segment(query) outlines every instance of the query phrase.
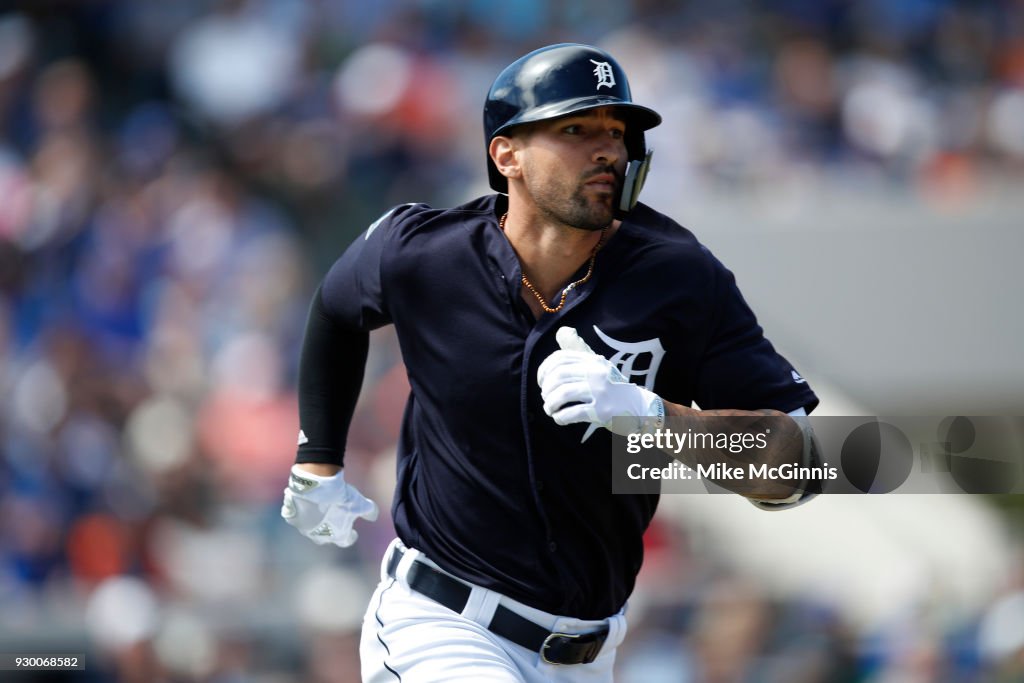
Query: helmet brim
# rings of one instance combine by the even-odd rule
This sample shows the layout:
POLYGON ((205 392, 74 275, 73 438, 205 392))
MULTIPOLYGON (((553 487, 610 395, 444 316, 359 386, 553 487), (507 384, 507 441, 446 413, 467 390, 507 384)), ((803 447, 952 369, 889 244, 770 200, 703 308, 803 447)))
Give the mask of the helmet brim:
POLYGON ((658 113, 647 107, 613 97, 599 95, 565 100, 529 109, 509 120, 492 134, 491 138, 505 134, 514 127, 524 124, 554 119, 604 107, 614 107, 623 112, 631 133, 634 129, 638 132, 646 131, 660 124, 662 119, 658 113))

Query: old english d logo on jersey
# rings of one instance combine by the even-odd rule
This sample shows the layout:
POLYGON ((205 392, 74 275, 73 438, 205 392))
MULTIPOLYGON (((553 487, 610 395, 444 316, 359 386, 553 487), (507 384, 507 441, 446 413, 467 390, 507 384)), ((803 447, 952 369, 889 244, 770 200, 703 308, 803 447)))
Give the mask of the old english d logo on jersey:
POLYGON ((616 84, 612 68, 610 63, 605 61, 598 61, 591 59, 591 63, 595 64, 595 68, 593 72, 598 81, 595 89, 597 90, 601 87, 613 88, 616 84))
MULTIPOLYGON (((626 342, 618 340, 606 334, 594 324, 593 329, 602 342, 616 351, 608 360, 622 373, 626 380, 642 386, 651 391, 654 390, 657 373, 666 351, 657 337, 639 342, 626 342)), ((580 441, 585 442, 599 426, 591 423, 580 441)))

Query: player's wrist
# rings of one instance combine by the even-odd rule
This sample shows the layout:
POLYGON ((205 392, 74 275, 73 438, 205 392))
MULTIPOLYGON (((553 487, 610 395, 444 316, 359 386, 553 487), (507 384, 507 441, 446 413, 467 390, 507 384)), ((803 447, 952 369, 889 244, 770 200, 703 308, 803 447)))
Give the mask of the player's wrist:
POLYGON ((643 387, 634 385, 637 400, 634 409, 630 411, 634 419, 628 422, 630 433, 652 433, 662 428, 665 424, 666 410, 663 399, 655 393, 643 387))
POLYGON ((663 399, 652 391, 646 389, 642 389, 645 399, 648 403, 646 414, 645 426, 652 430, 660 429, 664 427, 666 416, 666 408, 663 399))
POLYGON ((343 470, 341 465, 330 463, 295 463, 292 467, 292 472, 301 476, 307 476, 325 479, 334 477, 343 470))
POLYGON ((291 467, 287 488, 295 494, 319 503, 330 503, 346 486, 343 469, 339 468, 331 475, 322 475, 304 469, 305 464, 296 463, 291 467))

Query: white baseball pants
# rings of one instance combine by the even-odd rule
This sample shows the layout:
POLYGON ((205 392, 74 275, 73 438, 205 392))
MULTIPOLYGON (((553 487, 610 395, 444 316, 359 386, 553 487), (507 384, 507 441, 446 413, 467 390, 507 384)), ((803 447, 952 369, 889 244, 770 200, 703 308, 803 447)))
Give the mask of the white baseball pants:
POLYGON ((445 683, 462 681, 468 683, 494 682, 499 683, 611 683, 616 650, 627 632, 624 611, 604 621, 588 621, 553 615, 530 607, 490 590, 473 585, 465 609, 459 614, 410 589, 405 577, 413 560, 438 567, 417 550, 404 548, 396 538, 385 554, 381 567, 381 579, 365 613, 360 644, 363 683, 445 683), (555 665, 542 661, 540 655, 490 632, 486 627, 499 604, 552 631, 567 633, 584 633, 608 624, 609 634, 597 658, 590 664, 555 665), (392 579, 387 573, 387 562, 396 543, 406 551, 392 579))

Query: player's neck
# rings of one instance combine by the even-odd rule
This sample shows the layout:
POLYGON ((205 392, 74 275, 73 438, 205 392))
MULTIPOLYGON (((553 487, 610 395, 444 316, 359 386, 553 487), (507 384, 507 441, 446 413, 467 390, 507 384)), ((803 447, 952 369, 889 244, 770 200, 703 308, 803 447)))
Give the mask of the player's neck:
MULTIPOLYGON (((619 226, 619 221, 615 221, 604 231, 588 231, 546 221, 534 213, 511 209, 505 222, 504 228, 506 236, 516 252, 523 272, 533 286, 551 306, 556 306, 563 290, 580 268, 589 262, 599 243, 608 239, 619 226)), ((533 294, 524 286, 523 297, 539 317, 541 310, 533 294)))

